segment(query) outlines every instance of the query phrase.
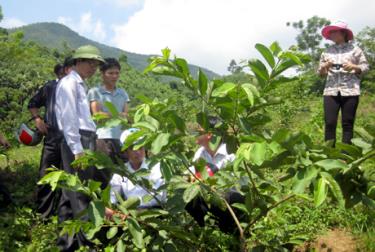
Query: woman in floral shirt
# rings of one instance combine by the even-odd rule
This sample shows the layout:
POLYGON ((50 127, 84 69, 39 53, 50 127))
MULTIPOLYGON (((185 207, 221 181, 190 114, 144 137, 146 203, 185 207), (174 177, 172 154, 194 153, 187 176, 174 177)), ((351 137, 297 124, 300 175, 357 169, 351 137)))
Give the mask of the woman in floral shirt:
POLYGON ((334 44, 326 49, 321 56, 318 72, 322 77, 327 77, 324 92, 324 106, 325 128, 325 141, 331 140, 336 141, 336 130, 339 110, 341 110, 343 134, 342 138, 342 142, 350 144, 353 137, 353 130, 356 112, 359 101, 360 89, 360 78, 364 73, 368 71, 368 64, 363 51, 352 43, 353 37, 353 33, 344 22, 338 22, 334 24, 324 27, 322 31, 323 37, 334 42, 334 44))

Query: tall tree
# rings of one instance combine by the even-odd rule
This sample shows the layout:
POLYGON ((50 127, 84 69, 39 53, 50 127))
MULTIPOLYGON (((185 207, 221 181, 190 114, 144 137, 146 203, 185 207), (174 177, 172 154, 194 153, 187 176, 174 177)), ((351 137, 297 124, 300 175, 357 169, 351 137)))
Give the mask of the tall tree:
POLYGON ((321 35, 321 30, 324 26, 328 25, 332 22, 325 18, 314 16, 305 21, 301 20, 297 22, 288 22, 286 26, 291 26, 299 32, 296 38, 298 48, 303 51, 307 52, 311 55, 313 60, 318 60, 320 56, 321 50, 321 45, 323 38, 321 35))
POLYGON ((235 60, 233 58, 230 62, 229 67, 228 65, 227 70, 233 74, 238 73, 240 72, 242 68, 238 65, 237 64, 235 60))

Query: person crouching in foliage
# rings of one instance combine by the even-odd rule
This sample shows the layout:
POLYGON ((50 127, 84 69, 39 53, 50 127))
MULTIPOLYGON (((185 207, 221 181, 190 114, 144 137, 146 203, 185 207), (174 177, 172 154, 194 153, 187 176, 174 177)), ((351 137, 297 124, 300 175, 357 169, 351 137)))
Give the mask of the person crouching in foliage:
MULTIPOLYGON (((61 147, 62 162, 62 166, 65 172, 73 174, 77 174, 81 181, 86 182, 89 180, 93 180, 101 182, 102 189, 106 187, 109 181, 110 176, 104 172, 93 167, 89 167, 84 169, 74 168, 70 165, 74 160, 78 159, 84 155, 84 150, 95 150, 96 138, 96 126, 91 117, 90 109, 87 97, 87 88, 84 80, 94 75, 98 66, 105 60, 100 56, 100 52, 95 46, 87 45, 78 48, 73 55, 74 65, 73 69, 69 74, 59 81, 56 90, 56 100, 55 109, 58 126, 64 137, 61 147)), ((63 189, 58 208, 58 213, 59 223, 74 218, 79 218, 82 220, 88 220, 88 214, 82 215, 82 212, 88 208, 90 198, 82 193, 63 189)), ((61 251, 73 251, 82 246, 92 246, 81 231, 73 236, 66 234, 58 239, 57 243, 61 251)))
MULTIPOLYGON (((47 168, 55 167, 60 169, 61 165, 61 154, 60 145, 63 139, 63 136, 59 130, 57 124, 54 106, 55 106, 55 93, 57 84, 60 79, 69 74, 73 66, 73 62, 71 58, 65 58, 64 65, 58 64, 54 67, 54 72, 57 78, 57 79, 49 81, 39 89, 29 102, 28 107, 34 121, 37 129, 45 136, 40 163, 39 174, 39 178, 42 178, 46 173, 47 168), (45 114, 43 118, 40 116, 39 111, 43 106, 45 109, 45 114)), ((56 212, 58 199, 58 194, 56 191, 52 191, 50 185, 47 184, 38 186, 37 191, 37 210, 42 216, 42 218, 47 218, 57 213, 56 212)))
MULTIPOLYGON (((129 96, 125 90, 116 86, 118 80, 120 75, 121 67, 120 63, 115 58, 106 58, 104 63, 100 66, 100 69, 103 83, 98 87, 93 88, 89 90, 88 95, 91 111, 93 115, 100 114, 110 117, 112 116, 105 104, 105 102, 111 102, 122 117, 127 118, 128 112, 129 96)), ((109 128, 97 128, 97 150, 109 156, 115 164, 120 152, 120 143, 121 125, 109 128)))
MULTIPOLYGON (((156 193, 154 192, 165 183, 164 182, 160 169, 160 164, 158 163, 152 167, 149 167, 149 164, 146 158, 146 152, 144 146, 136 150, 132 145, 124 151, 129 161, 125 164, 127 171, 130 175, 142 170, 149 171, 149 175, 143 175, 142 178, 148 180, 152 186, 151 190, 136 181, 124 176, 118 174, 114 174, 110 182, 111 190, 111 204, 118 204, 118 196, 125 200, 131 198, 138 198, 140 203, 138 207, 139 209, 152 208, 156 208, 160 207, 160 204, 166 202, 166 192, 164 191, 156 193), (144 200, 146 196, 152 196, 153 198, 148 201, 144 200)), ((127 138, 132 134, 139 130, 135 128, 131 128, 124 131, 121 135, 121 143, 125 144, 127 138)), ((118 212, 106 207, 106 215, 109 219, 118 212)), ((125 216, 120 214, 121 217, 126 218, 125 216)))
POLYGON ((321 56, 318 72, 322 77, 327 77, 324 92, 324 109, 325 131, 325 141, 332 140, 334 146, 336 141, 336 130, 339 110, 341 109, 342 125, 343 132, 342 139, 342 143, 350 144, 353 137, 353 131, 357 107, 359 102, 360 88, 360 79, 369 69, 368 63, 362 50, 351 42, 353 39, 353 33, 344 22, 338 22, 332 25, 329 25, 323 28, 322 33, 323 37, 334 42, 334 44, 326 49, 321 56))
MULTIPOLYGON (((203 127, 199 126, 198 131, 198 135, 196 142, 200 147, 196 152, 193 159, 193 162, 203 162, 206 170, 209 176, 213 176, 221 169, 225 167, 235 159, 235 155, 228 153, 226 144, 223 142, 222 137, 214 134, 220 121, 215 117, 209 117, 209 129, 207 130, 203 129, 203 127)), ((200 195, 191 201, 186 205, 186 209, 189 213, 201 227, 205 226, 204 218, 208 212, 212 213, 218 221, 219 229, 225 232, 232 232, 236 226, 234 221, 229 211, 225 210, 214 204, 208 205, 200 195)), ((231 188, 225 195, 225 199, 229 204, 238 203, 244 203, 244 197, 238 192, 231 188)), ((193 167, 189 169, 194 173, 197 178, 201 179, 201 173, 193 167)))

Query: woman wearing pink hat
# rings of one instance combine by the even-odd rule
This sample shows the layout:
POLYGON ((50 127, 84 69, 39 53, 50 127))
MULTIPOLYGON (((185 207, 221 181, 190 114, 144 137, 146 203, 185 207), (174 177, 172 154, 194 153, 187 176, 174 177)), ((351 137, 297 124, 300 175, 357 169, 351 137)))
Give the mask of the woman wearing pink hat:
POLYGON ((326 77, 326 82, 324 92, 325 141, 333 140, 335 145, 336 137, 336 130, 339 110, 341 109, 342 125, 343 133, 342 142, 350 144, 353 137, 353 130, 356 112, 359 101, 360 89, 360 78, 369 68, 368 63, 362 50, 352 43, 353 37, 353 33, 344 22, 336 22, 335 24, 324 27, 322 31, 323 37, 334 42, 334 44, 326 49, 321 56, 318 72, 321 76, 326 77))

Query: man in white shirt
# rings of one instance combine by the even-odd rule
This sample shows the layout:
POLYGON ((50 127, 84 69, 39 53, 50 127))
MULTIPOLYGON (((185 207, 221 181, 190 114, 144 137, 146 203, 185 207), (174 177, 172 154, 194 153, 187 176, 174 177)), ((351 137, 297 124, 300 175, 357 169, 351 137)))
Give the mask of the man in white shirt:
MULTIPOLYGON (((84 80, 94 75, 100 63, 104 61, 96 47, 90 45, 86 45, 78 48, 73 55, 74 65, 73 70, 66 76, 59 81, 56 90, 56 97, 55 110, 57 122, 59 130, 63 133, 64 139, 61 146, 62 165, 65 172, 78 174, 81 180, 86 180, 90 179, 102 182, 102 186, 105 187, 107 182, 104 173, 98 170, 94 167, 83 169, 75 169, 70 166, 72 162, 83 155, 85 149, 95 150, 96 133, 96 126, 91 117, 90 108, 86 94, 87 88, 84 80)), ((84 194, 62 189, 62 193, 58 208, 58 214, 60 222, 80 216, 81 212, 87 208, 90 201, 89 197, 84 194)), ((84 245, 90 245, 82 233, 79 233, 73 237, 63 236, 58 239, 58 245, 61 251, 73 251, 84 245)), ((83 216, 82 219, 87 219, 87 216, 83 216)))
MULTIPOLYGON (((117 197, 121 196, 125 200, 129 198, 138 198, 140 201, 139 209, 148 208, 159 207, 161 202, 162 203, 166 201, 166 191, 155 193, 158 188, 164 184, 164 180, 161 173, 159 163, 155 165, 150 169, 146 158, 145 148, 143 147, 136 150, 132 146, 124 151, 129 161, 125 164, 130 174, 134 173, 139 170, 144 169, 150 171, 148 175, 141 176, 150 182, 153 190, 149 190, 145 187, 139 184, 135 184, 128 178, 115 173, 110 181, 111 189, 111 201, 114 205, 118 202, 117 197), (151 194, 154 198, 146 202, 143 198, 151 194)), ((137 129, 131 128, 122 132, 120 139, 121 143, 124 144, 128 136, 139 130, 137 129)), ((106 208, 106 216, 110 218, 116 213, 113 209, 106 208)))

